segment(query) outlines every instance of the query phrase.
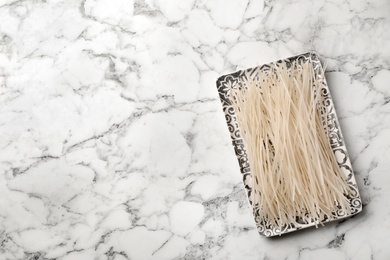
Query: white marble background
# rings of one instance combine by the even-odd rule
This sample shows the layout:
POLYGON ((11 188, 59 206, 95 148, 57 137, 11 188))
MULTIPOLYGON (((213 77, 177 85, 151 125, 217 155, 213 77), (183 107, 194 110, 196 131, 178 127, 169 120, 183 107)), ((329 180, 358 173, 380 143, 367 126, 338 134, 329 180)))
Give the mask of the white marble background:
POLYGON ((0 259, 61 259, 65 260, 90 259, 289 259, 390 259, 390 4, 388 0, 327 1, 187 0, 26 0, 22 1, 0 0, 0 259), (317 230, 311 229, 273 239, 260 238, 255 229, 216 90, 215 81, 219 75, 308 51, 315 49, 327 63, 327 76, 347 143, 364 203, 364 211, 359 215, 341 223, 333 223, 317 230))

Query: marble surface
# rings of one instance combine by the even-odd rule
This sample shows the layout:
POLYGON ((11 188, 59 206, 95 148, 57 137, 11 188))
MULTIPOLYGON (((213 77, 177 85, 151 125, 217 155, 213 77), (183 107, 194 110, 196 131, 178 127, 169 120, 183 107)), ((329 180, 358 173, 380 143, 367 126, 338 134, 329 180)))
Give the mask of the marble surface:
POLYGON ((390 4, 388 0, 327 1, 185 0, 85 0, 81 1, 49 0, 0 0, 0 259, 61 259, 65 260, 90 259, 289 259, 389 259, 390 255, 390 54, 390 4), (271 239, 261 238, 257 233, 245 195, 239 171, 215 87, 215 81, 220 75, 304 52, 315 50, 327 64, 327 77, 353 164, 364 205, 363 212, 352 219, 271 239))

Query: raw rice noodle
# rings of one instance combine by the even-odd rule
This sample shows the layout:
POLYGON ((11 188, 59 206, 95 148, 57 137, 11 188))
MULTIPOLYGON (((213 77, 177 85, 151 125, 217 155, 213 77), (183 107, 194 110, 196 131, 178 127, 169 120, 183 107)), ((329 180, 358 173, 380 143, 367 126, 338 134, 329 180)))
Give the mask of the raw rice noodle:
POLYGON ((251 196, 252 202, 260 208, 260 215, 261 221, 281 229, 289 225, 297 225, 298 219, 309 219, 317 224, 322 222, 336 211, 341 210, 348 214, 351 210, 347 196, 351 192, 345 176, 338 165, 335 156, 332 151, 327 131, 325 126, 326 111, 317 109, 324 98, 320 95, 320 82, 316 79, 313 68, 311 63, 295 62, 289 68, 283 63, 266 71, 261 71, 258 78, 250 80, 244 85, 239 88, 232 89, 231 98, 242 138, 246 149, 252 176, 252 191, 251 196))

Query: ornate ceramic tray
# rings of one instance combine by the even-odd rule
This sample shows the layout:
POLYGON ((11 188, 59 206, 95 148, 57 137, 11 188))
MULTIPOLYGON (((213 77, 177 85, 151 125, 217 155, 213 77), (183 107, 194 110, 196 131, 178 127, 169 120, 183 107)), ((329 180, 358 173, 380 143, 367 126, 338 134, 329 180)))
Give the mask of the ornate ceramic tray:
POLYGON ((348 217, 359 213, 362 209, 362 205, 353 171, 343 138, 330 93, 324 76, 324 72, 318 57, 313 51, 264 65, 239 71, 220 77, 217 81, 217 87, 225 116, 227 124, 243 178, 243 182, 247 193, 249 202, 253 210, 254 217, 258 231, 263 237, 270 237, 283 234, 304 228, 348 217), (351 213, 347 213, 340 210, 334 213, 330 216, 326 216, 322 221, 317 222, 310 218, 305 217, 299 220, 297 224, 285 225, 282 229, 275 227, 268 223, 264 223, 260 220, 259 213, 260 209, 258 205, 254 205, 251 200, 252 184, 249 180, 251 175, 251 168, 248 160, 246 150, 240 132, 233 107, 229 98, 229 93, 232 88, 239 88, 249 79, 253 79, 262 70, 268 70, 282 63, 290 63, 294 61, 298 61, 312 64, 317 79, 321 84, 321 94, 324 99, 323 103, 319 105, 319 109, 327 109, 327 118, 324 118, 325 124, 324 128, 328 129, 330 144, 338 162, 339 167, 346 176, 352 193, 348 198, 351 206, 351 213))

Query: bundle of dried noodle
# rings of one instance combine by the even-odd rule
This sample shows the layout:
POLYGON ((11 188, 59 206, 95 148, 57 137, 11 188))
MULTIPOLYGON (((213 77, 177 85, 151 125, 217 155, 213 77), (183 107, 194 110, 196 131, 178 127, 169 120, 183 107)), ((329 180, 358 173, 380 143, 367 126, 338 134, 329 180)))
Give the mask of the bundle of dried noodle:
POLYGON ((281 229, 287 226, 295 224, 300 220, 312 221, 320 223, 331 216, 336 211, 341 210, 348 214, 351 210, 347 196, 351 192, 344 175, 338 165, 335 156, 332 151, 327 131, 323 124, 323 119, 326 115, 321 116, 319 105, 323 98, 320 94, 320 82, 317 80, 311 63, 296 63, 288 69, 285 63, 275 68, 261 72, 258 78, 249 81, 240 88, 231 90, 231 99, 249 160, 252 177, 252 202, 260 208, 260 215, 261 221, 281 229))

